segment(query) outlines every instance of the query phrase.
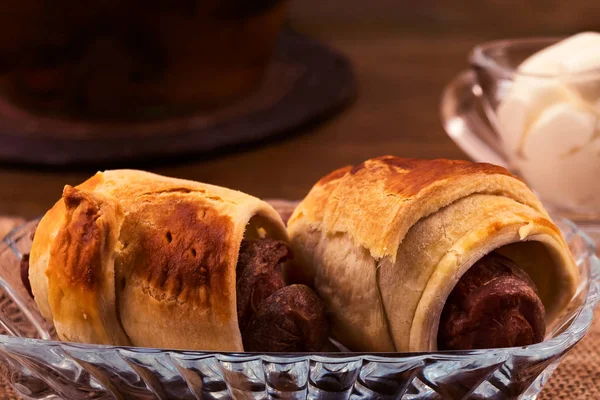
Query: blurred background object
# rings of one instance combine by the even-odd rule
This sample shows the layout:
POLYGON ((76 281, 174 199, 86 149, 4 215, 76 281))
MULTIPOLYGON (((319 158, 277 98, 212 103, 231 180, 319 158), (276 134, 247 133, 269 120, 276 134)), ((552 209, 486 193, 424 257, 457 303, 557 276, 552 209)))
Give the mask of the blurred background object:
POLYGON ((74 0, 45 1, 35 0, 9 1, 0 3, 0 91, 12 102, 39 112, 78 118, 115 118, 136 119, 176 114, 200 107, 215 107, 234 100, 256 88, 267 67, 279 32, 285 20, 287 0, 186 0, 171 2, 130 0, 126 1, 79 2, 74 0))
MULTIPOLYGON (((288 12, 289 25, 300 32, 317 39, 346 55, 353 63, 358 84, 358 95, 354 104, 334 120, 314 127, 304 134, 251 147, 244 151, 212 153, 212 157, 202 156, 169 163, 130 164, 127 160, 114 164, 98 163, 91 168, 41 172, 42 169, 0 168, 0 210, 5 213, 32 217, 44 211, 60 192, 65 182, 77 182, 88 176, 90 171, 111 167, 139 166, 166 174, 205 181, 240 189, 261 197, 294 199, 303 196, 313 182, 326 172, 342 165, 356 163, 368 158, 388 153, 401 156, 467 158, 445 134, 438 115, 439 98, 444 86, 460 71, 467 67, 467 54, 472 47, 483 41, 529 35, 568 35, 580 31, 598 28, 600 10, 594 0, 577 0, 569 2, 568 8, 558 1, 501 1, 497 0, 452 2, 448 1, 409 2, 389 0, 366 2, 359 0, 290 0, 288 12)), ((238 126, 253 126, 253 121, 247 119, 238 126)), ((28 22, 21 30, 25 32, 34 25, 28 22)), ((9 35, 3 35, 1 41, 10 42, 9 35)), ((310 105, 310 98, 300 103, 310 105)), ((142 147, 145 139, 139 138, 139 143, 142 147)), ((23 5, 35 0, 24 0, 23 5)))
POLYGON ((336 35, 364 33, 391 35, 395 33, 418 34, 429 37, 441 34, 453 34, 471 36, 478 36, 479 40, 491 38, 555 34, 570 34, 578 31, 599 29, 600 9, 593 0, 574 0, 567 3, 556 0, 463 0, 459 2, 448 0, 431 0, 420 2, 414 2, 391 0, 379 0, 375 3, 356 0, 330 0, 326 2, 315 0, 297 0, 291 2, 291 15, 294 22, 305 30, 328 35, 336 35))
MULTIPOLYGON (((110 167, 141 167, 165 174, 204 181, 239 189, 261 197, 294 199, 302 197, 314 182, 326 172, 343 165, 357 163, 368 158, 388 153, 400 156, 462 158, 467 156, 445 135, 438 113, 440 95, 445 85, 460 71, 468 67, 467 54, 478 43, 489 40, 525 36, 569 35, 579 31, 599 28, 600 9, 594 0, 573 0, 568 6, 556 1, 464 1, 459 3, 448 1, 409 2, 389 0, 370 2, 359 0, 290 0, 288 14, 289 25, 301 33, 317 39, 344 54, 352 61, 358 85, 358 94, 355 103, 335 119, 306 130, 304 134, 266 142, 234 152, 217 152, 207 156, 171 160, 167 163, 98 163, 89 168, 55 170, 9 167, 0 168, 0 209, 3 213, 33 217, 43 212, 60 193, 64 184, 81 181, 95 170, 110 167)), ((238 129, 255 126, 253 119, 241 119, 238 129)), ((305 97, 294 109, 301 110, 315 101, 305 97)), ((139 138, 139 146, 143 146, 145 139, 139 138)), ((32 24, 26 24, 22 30, 28 30, 32 24)), ((5 34, 1 40, 11 41, 5 34)))
POLYGON ((110 1, 87 4, 71 1, 10 0, 0 5, 0 162, 70 166, 84 164, 93 165, 202 154, 288 132, 331 116, 350 101, 354 92, 353 78, 349 61, 332 49, 284 27, 289 0, 184 0, 173 2, 110 1))

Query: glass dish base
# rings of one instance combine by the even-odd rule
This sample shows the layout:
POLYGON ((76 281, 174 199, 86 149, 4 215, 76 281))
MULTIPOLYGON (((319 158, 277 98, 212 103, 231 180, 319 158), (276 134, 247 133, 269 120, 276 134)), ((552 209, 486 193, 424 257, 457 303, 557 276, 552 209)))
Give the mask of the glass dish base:
MULTIPOLYGON (((581 340, 591 325, 594 310, 600 295, 600 262, 596 256, 594 244, 588 235, 571 222, 556 218, 557 224, 564 234, 579 268, 581 283, 571 305, 544 342, 528 347, 466 351, 418 353, 295 353, 278 354, 222 353, 92 345, 56 341, 52 327, 42 318, 20 282, 19 267, 21 256, 29 251, 31 244, 30 235, 37 221, 27 223, 10 233, 0 245, 0 353, 0 371, 19 394, 26 399, 268 399, 517 399, 534 399, 568 351, 581 340)), ((280 209, 293 204, 280 201, 276 207, 280 209)))

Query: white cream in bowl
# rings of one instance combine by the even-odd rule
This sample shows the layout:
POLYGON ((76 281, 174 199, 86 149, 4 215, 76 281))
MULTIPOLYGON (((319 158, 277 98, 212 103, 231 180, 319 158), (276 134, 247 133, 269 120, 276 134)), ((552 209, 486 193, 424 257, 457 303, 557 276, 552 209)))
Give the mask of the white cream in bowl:
POLYGON ((499 106, 497 113, 498 129, 511 162, 543 200, 552 204, 588 213, 600 213, 600 34, 589 32, 575 35, 536 53, 519 66, 510 90, 499 106))

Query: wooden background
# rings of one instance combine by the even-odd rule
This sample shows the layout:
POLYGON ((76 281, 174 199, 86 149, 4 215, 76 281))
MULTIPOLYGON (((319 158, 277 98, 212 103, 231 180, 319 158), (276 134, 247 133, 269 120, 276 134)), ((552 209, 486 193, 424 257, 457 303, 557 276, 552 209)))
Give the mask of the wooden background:
MULTIPOLYGON (((299 135, 243 151, 208 159, 186 161, 178 164, 140 166, 160 173, 232 187, 262 197, 301 198, 320 176, 335 168, 372 157, 389 153, 402 156, 464 158, 464 154, 445 136, 438 117, 438 102, 441 91, 454 75, 467 66, 466 55, 470 48, 483 40, 530 35, 570 34, 585 29, 597 29, 600 22, 600 7, 595 0, 580 1, 468 0, 461 1, 345 0, 291 0, 290 23, 300 31, 318 38, 344 52, 354 61, 358 79, 359 91, 357 101, 338 117, 299 135)), ((0 213, 33 217, 41 214, 59 197, 64 183, 77 184, 104 166, 99 165, 93 170, 49 170, 0 166, 0 213)), ((126 162, 118 167, 131 167, 126 162)))

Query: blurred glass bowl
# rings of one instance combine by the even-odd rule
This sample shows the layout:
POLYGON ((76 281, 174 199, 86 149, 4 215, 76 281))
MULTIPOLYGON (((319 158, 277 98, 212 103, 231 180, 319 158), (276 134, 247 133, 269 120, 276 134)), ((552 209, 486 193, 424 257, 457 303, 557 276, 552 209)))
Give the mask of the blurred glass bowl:
POLYGON ((5 332, 0 337, 0 370, 16 391, 26 399, 168 399, 227 399, 231 398, 328 399, 443 399, 531 399, 535 398, 566 353, 581 340, 590 326, 600 291, 600 264, 592 241, 572 223, 566 220, 559 220, 557 224, 563 232, 580 270, 581 283, 569 309, 545 341, 528 347, 454 352, 365 354, 361 353, 282 354, 216 353, 89 345, 55 341, 52 328, 42 318, 20 282, 19 266, 22 255, 28 252, 31 245, 30 235, 38 221, 33 221, 19 227, 9 234, 0 245, 0 325, 5 332))
POLYGON ((600 199, 597 195, 600 185, 594 177, 600 173, 600 164, 596 148, 596 136, 582 124, 567 118, 577 110, 581 119, 589 118, 596 125, 596 112, 593 105, 600 90, 600 71, 596 69, 579 73, 535 74, 520 69, 535 55, 539 57, 541 51, 560 42, 562 38, 524 38, 489 42, 477 45, 469 54, 470 70, 461 72, 446 87, 442 95, 440 106, 441 119, 447 134, 472 160, 504 166, 522 177, 543 202, 546 207, 579 224, 587 224, 582 228, 600 240, 600 199), (590 140, 577 138, 590 133, 590 140))

